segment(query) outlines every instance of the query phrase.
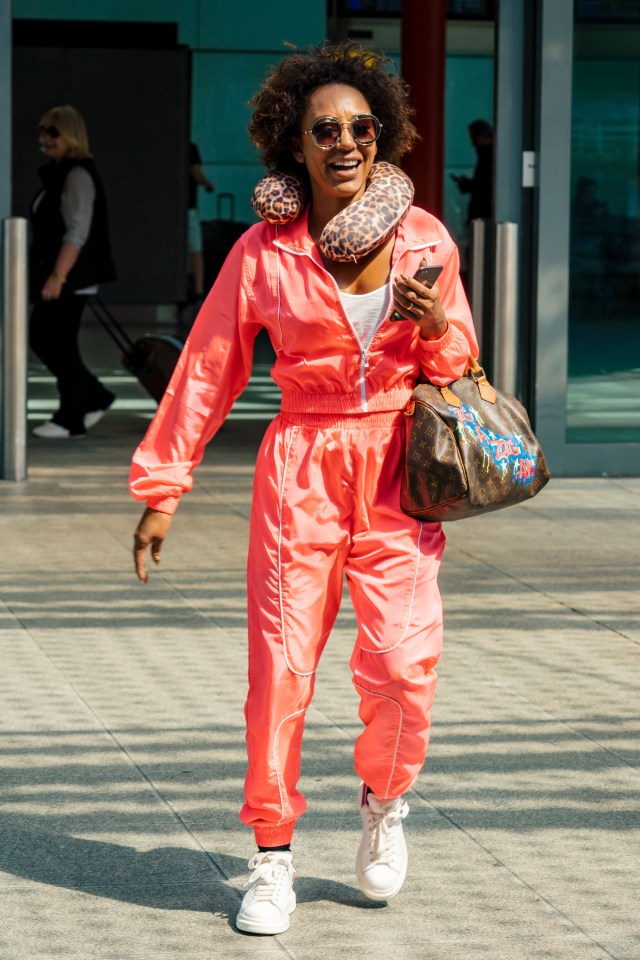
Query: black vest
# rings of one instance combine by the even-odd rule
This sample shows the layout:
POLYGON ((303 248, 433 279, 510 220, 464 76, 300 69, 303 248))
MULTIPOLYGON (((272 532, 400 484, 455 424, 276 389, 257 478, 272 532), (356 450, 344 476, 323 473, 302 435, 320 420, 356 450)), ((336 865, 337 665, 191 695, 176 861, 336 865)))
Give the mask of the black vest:
POLYGON ((58 163, 52 160, 38 170, 45 191, 35 210, 31 207, 32 240, 30 262, 30 280, 32 292, 39 291, 53 270, 66 229, 61 213, 61 196, 67 175, 74 166, 82 166, 90 174, 96 190, 90 232, 75 264, 68 274, 66 289, 71 291, 116 279, 111 254, 105 194, 93 160, 86 159, 65 158, 58 163))

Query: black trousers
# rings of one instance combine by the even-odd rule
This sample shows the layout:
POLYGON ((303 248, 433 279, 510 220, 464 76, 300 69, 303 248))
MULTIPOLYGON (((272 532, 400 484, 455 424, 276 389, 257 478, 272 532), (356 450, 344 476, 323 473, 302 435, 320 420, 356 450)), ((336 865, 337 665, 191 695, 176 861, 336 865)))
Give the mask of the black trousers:
POLYGON ((72 435, 85 433, 84 415, 89 412, 107 408, 115 397, 88 369, 82 359, 78 342, 81 318, 87 297, 64 291, 58 300, 43 301, 39 296, 33 306, 30 323, 30 346, 37 356, 56 378, 61 404, 51 420, 68 429, 72 435))

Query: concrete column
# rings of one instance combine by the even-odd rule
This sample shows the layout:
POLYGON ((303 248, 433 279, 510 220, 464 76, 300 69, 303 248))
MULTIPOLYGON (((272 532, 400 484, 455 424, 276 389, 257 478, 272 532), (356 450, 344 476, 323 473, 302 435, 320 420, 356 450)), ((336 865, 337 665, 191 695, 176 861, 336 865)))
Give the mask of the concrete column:
POLYGON ((537 272, 534 295, 537 306, 536 388, 535 426, 554 474, 573 471, 571 452, 565 450, 566 403, 568 350, 570 198, 573 38, 573 6, 571 0, 541 0, 540 31, 538 165, 537 194, 537 272))

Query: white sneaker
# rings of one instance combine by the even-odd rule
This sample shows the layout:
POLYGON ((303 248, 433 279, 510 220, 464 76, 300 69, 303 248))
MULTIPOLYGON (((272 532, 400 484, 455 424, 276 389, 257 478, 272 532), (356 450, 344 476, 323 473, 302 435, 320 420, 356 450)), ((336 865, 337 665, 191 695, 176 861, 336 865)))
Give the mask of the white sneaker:
POLYGON ((84 425, 86 431, 94 426, 102 419, 106 412, 106 410, 96 410, 86 413, 84 416, 84 425))
POLYGON ((32 430, 32 434, 37 437, 48 439, 60 439, 85 437, 85 433, 73 434, 66 428, 52 421, 48 421, 32 430))
POLYGON ((363 824, 363 833, 356 859, 356 873, 360 889, 371 900, 385 900, 397 894, 403 885, 407 873, 408 857, 402 822, 409 812, 409 807, 402 797, 386 802, 371 792, 367 795, 367 787, 363 783, 360 798, 360 813, 363 824))
POLYGON ((266 851, 255 855, 248 864, 252 872, 246 884, 247 892, 244 897, 235 923, 239 930, 252 933, 269 935, 280 934, 290 927, 290 914, 296 909, 296 896, 292 888, 295 877, 291 852, 279 851, 266 851))
POLYGON ((110 399, 109 399, 104 407, 85 413, 83 420, 84 424, 85 430, 89 430, 99 422, 104 416, 114 403, 116 399, 116 395, 112 394, 110 399))

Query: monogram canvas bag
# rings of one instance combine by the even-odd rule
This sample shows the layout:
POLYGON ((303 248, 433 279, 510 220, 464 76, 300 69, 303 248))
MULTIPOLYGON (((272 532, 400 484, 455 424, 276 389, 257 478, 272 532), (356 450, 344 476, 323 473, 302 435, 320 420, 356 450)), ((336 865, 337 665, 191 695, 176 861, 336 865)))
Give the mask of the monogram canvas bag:
POLYGON ((476 359, 469 358, 468 370, 463 377, 442 388, 425 382, 415 388, 405 412, 407 427, 407 456, 401 492, 401 507, 409 515, 427 521, 450 521, 497 510, 532 498, 545 486, 550 476, 540 445, 532 430, 526 411, 516 398, 491 386, 476 359))

